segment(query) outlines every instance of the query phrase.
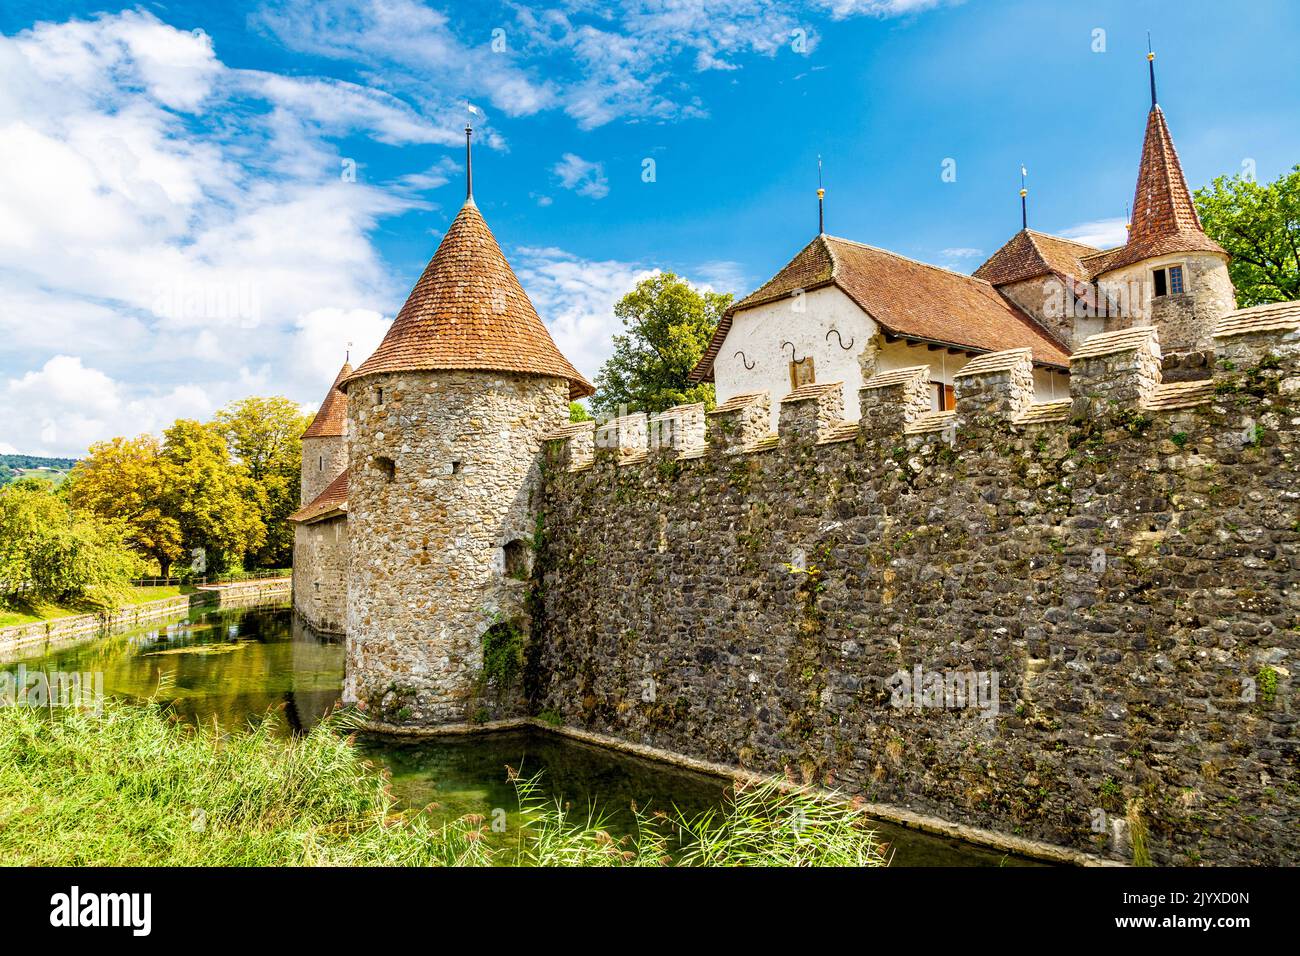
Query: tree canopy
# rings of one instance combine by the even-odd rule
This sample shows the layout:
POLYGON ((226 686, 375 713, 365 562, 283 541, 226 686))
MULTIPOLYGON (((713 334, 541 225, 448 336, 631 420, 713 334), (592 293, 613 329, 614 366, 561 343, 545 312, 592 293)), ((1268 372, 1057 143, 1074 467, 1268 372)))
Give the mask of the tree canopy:
POLYGON ((1210 185, 1195 192, 1196 205, 1205 231, 1232 256, 1229 272, 1236 289, 1238 306, 1245 307, 1272 302, 1300 299, 1300 164, 1267 185, 1239 175, 1216 177, 1210 185))
POLYGON ((714 389, 711 383, 690 383, 687 376, 702 357, 721 316, 732 302, 732 295, 699 290, 669 271, 646 278, 618 302, 614 310, 627 332, 614 336, 614 353, 596 376, 596 393, 591 400, 592 410, 600 414, 618 414, 624 406, 630 411, 660 412, 675 405, 698 402, 713 406, 714 389))

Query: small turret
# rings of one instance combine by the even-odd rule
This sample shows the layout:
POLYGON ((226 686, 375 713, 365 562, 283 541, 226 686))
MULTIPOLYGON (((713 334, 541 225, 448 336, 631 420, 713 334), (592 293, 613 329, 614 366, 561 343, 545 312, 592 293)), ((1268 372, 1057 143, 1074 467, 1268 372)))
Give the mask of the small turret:
POLYGON ((1212 333, 1217 320, 1235 308, 1235 294, 1227 268, 1229 258, 1224 249, 1204 232, 1163 112, 1155 97, 1154 53, 1149 53, 1152 103, 1147 122, 1126 244, 1091 260, 1096 278, 1107 293, 1125 303, 1130 325, 1151 324, 1157 326, 1167 360, 1178 366, 1181 354, 1212 351, 1212 333))

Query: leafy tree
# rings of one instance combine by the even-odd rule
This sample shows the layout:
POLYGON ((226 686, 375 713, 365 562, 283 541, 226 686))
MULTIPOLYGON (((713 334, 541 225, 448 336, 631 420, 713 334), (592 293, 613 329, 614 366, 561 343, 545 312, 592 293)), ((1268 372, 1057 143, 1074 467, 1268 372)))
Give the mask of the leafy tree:
POLYGON ((45 482, 22 479, 0 490, 0 598, 7 603, 57 602, 109 607, 118 605, 131 579, 142 571, 142 561, 128 546, 123 525, 74 509, 45 482))
POLYGON ((285 519, 299 507, 301 456, 301 435, 310 423, 312 417, 303 415, 298 404, 286 398, 277 396, 268 398, 252 397, 230 403, 215 415, 212 425, 223 437, 232 454, 259 489, 256 499, 260 509, 259 516, 265 529, 265 542, 249 554, 250 563, 263 567, 286 566, 292 561, 293 529, 285 519))
POLYGON ((266 529, 261 517, 267 507, 265 494, 243 469, 230 460, 225 440, 214 427, 192 420, 178 419, 164 434, 162 457, 165 474, 163 511, 177 518, 185 548, 205 548, 210 570, 220 570, 241 564, 245 556, 262 547, 266 539, 266 529))
POLYGON ((587 421, 591 419, 586 407, 579 402, 571 401, 569 408, 569 422, 576 423, 587 421))
POLYGON ((1271 302, 1300 299, 1300 164, 1265 186, 1239 175, 1216 177, 1208 188, 1198 189, 1195 193, 1197 208, 1205 231, 1233 257, 1228 271, 1236 288, 1238 305, 1244 307, 1271 302))
POLYGON ((162 455, 162 444, 152 435, 142 435, 134 439, 117 438, 91 445, 88 457, 77 464, 66 486, 68 499, 73 506, 124 523, 128 540, 137 551, 156 562, 162 575, 168 576, 172 562, 184 554, 180 523, 168 504, 168 466, 162 455))
POLYGON ((616 415, 624 405, 630 410, 657 412, 679 404, 698 402, 713 406, 714 387, 708 383, 691 384, 686 379, 705 351, 716 325, 732 300, 732 295, 697 290, 672 273, 667 272, 646 278, 620 300, 614 309, 627 331, 614 337, 614 353, 597 375, 595 396, 591 400, 593 412, 616 415))

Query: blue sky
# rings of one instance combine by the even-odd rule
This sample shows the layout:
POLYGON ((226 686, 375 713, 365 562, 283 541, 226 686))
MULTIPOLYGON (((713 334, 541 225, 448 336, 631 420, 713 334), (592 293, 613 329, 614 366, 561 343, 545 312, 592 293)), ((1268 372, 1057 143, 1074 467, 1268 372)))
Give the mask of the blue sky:
POLYGON ((1146 30, 1155 40, 1160 96, 1192 186, 1249 164, 1266 180, 1299 162, 1300 4, 1077 3, 905 0, 634 0, 546 5, 390 0, 128 5, 9 0, 0 12, 0 309, 0 450, 77 455, 96 439, 157 429, 179 416, 204 417, 233 397, 277 393, 314 404, 352 341, 354 357, 373 349, 463 198, 463 133, 468 103, 476 107, 475 196, 560 347, 591 377, 609 350, 613 302, 645 273, 670 268, 698 283, 743 295, 767 278, 816 233, 816 156, 824 157, 828 231, 968 272, 1019 227, 1018 165, 1029 167, 1031 226, 1105 243, 1118 241, 1133 188, 1147 105, 1146 30), (944 160, 955 162, 956 181, 943 181, 944 160))

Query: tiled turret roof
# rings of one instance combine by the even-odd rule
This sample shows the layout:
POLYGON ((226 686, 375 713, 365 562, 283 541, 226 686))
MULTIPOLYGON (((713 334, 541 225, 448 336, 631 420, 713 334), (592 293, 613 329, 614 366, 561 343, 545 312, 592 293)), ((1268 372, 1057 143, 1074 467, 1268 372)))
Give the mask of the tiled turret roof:
POLYGON ((353 371, 353 367, 346 361, 329 390, 313 420, 301 437, 305 438, 326 437, 336 437, 345 435, 347 401, 346 395, 338 387, 353 371))
POLYGON ((572 398, 593 394, 594 389, 559 351, 511 268, 472 197, 462 207, 379 347, 344 384, 344 388, 367 375, 383 372, 447 369, 498 370, 554 376, 568 380, 572 398))
POLYGON ((1153 104, 1148 118, 1133 206, 1132 220, 1126 245, 1083 259, 1093 277, 1142 260, 1169 253, 1202 251, 1226 254, 1224 249, 1204 233, 1161 107, 1153 104))

